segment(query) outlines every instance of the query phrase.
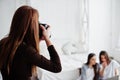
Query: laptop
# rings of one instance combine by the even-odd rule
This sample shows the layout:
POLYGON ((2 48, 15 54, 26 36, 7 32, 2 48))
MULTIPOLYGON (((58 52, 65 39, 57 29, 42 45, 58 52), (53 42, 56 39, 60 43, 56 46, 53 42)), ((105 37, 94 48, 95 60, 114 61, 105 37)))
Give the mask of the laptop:
POLYGON ((119 80, 119 76, 115 76, 107 79, 105 80, 119 80))

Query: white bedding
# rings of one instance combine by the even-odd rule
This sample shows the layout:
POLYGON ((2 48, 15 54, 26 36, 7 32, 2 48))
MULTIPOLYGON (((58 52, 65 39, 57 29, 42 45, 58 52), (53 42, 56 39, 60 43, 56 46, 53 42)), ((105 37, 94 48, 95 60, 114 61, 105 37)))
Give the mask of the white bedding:
POLYGON ((43 70, 39 70, 38 72, 40 73, 39 78, 41 80, 76 80, 79 76, 79 72, 76 68, 76 70, 67 71, 63 71, 59 73, 53 73, 43 70))
MULTIPOLYGON (((84 46, 79 46, 81 45, 77 42, 72 41, 72 42, 68 40, 53 40, 53 43, 60 57, 62 67, 62 71, 59 73, 55 73, 49 72, 45 70, 39 68, 38 71, 39 76, 40 80, 76 80, 79 76, 79 70, 77 69, 81 68, 84 63, 86 63, 87 59, 88 53, 85 52, 85 50, 84 46)), ((46 46, 43 42, 40 47, 41 47, 41 54, 48 58, 49 58, 49 53, 47 51, 46 46), (44 53, 46 54, 43 54, 44 53)))
POLYGON ((62 67, 62 71, 67 71, 74 70, 81 67, 84 62, 85 64, 88 54, 74 54, 72 55, 64 55, 60 56, 62 67))
POLYGON ((40 80, 76 80, 79 76, 79 72, 78 68, 80 68, 83 64, 84 63, 88 60, 86 60, 88 55, 89 54, 82 53, 84 54, 80 54, 68 55, 60 55, 61 62, 62 66, 62 71, 59 73, 53 73, 39 68, 38 71, 38 75, 39 73, 38 77, 39 76, 40 80))

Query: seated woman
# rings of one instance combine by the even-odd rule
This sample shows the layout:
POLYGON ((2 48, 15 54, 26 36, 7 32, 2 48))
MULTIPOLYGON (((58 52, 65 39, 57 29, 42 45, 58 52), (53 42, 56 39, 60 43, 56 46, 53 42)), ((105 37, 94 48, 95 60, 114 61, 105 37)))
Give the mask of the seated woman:
POLYGON ((94 53, 90 53, 88 56, 87 64, 86 62, 81 69, 81 76, 76 80, 99 80, 99 73, 98 75, 99 71, 99 66, 96 62, 96 55, 94 53))
POLYGON ((100 62, 100 70, 99 75, 100 73, 100 79, 103 80, 113 77, 119 75, 118 67, 120 67, 119 63, 118 63, 114 60, 110 60, 110 59, 106 51, 101 51, 99 56, 100 62))

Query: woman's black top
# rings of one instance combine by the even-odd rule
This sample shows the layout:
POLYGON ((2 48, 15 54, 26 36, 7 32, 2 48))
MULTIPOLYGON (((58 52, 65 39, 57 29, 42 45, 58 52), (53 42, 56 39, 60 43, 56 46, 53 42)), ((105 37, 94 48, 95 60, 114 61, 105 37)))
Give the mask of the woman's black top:
POLYGON ((50 56, 50 60, 47 59, 43 56, 37 53, 37 51, 31 46, 25 45, 27 44, 22 43, 18 48, 16 52, 13 60, 12 65, 9 76, 9 77, 8 79, 6 72, 7 74, 7 70, 6 67, 3 66, 3 67, 1 71, 3 79, 4 80, 31 80, 32 72, 32 66, 37 66, 46 70, 57 73, 58 72, 60 72, 62 68, 61 67, 61 63, 58 55, 56 50, 55 49, 53 45, 50 45, 48 48, 48 49, 50 56))

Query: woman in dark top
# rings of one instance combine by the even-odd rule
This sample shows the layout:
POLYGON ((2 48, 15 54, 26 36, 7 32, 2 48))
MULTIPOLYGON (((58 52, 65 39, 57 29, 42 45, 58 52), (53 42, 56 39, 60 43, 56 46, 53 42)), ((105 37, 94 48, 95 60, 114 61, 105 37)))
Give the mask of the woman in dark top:
POLYGON ((49 38, 49 34, 48 33, 50 28, 49 26, 47 30, 41 25, 39 26, 38 21, 38 16, 39 18, 38 12, 37 10, 29 6, 20 6, 22 7, 18 8, 13 17, 11 25, 10 31, 7 37, 3 38, 0 42, 0 69, 2 74, 3 80, 37 80, 36 66, 40 67, 41 68, 45 69, 49 71, 54 72, 56 73, 61 71, 61 65, 59 57, 56 51, 49 38), (45 40, 46 44, 48 48, 48 50, 50 54, 50 60, 47 59, 38 53, 40 52, 39 48, 39 43, 41 40, 45 40), (41 30, 43 36, 41 37, 40 38, 39 34, 41 30), (40 26, 40 30, 41 29, 40 31, 39 28, 40 26))

